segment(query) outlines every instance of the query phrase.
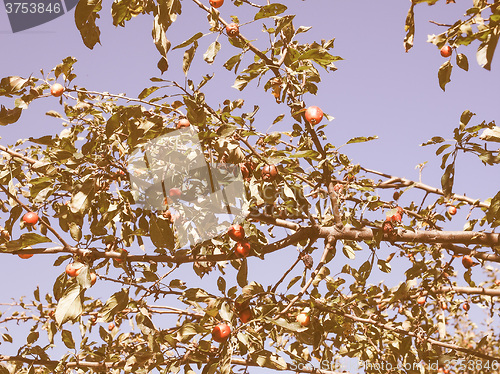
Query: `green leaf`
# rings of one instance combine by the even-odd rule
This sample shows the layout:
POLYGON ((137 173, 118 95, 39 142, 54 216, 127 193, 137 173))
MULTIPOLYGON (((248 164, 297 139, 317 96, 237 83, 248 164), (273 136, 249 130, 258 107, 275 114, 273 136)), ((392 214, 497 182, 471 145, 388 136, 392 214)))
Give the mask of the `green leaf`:
POLYGON ((239 65, 239 64, 241 61, 242 54, 238 54, 238 55, 233 56, 226 61, 223 66, 228 70, 231 71, 234 67, 235 69, 235 74, 237 70, 239 65))
POLYGON ((445 144, 441 146, 440 146, 436 152, 436 155, 439 155, 440 154, 445 150, 451 146, 451 144, 445 144))
POLYGON ((70 222, 69 225, 70 230, 70 234, 73 239, 73 240, 77 241, 77 242, 81 240, 82 236, 82 231, 80 226, 74 222, 70 222))
POLYGON ((452 66, 450 62, 451 61, 446 61, 446 62, 442 64, 440 68, 439 67, 438 76, 439 84, 442 90, 445 91, 445 85, 451 81, 451 78, 452 66))
POLYGON ((170 24, 169 22, 162 22, 160 14, 157 14, 154 19, 152 34, 155 45, 158 51, 163 58, 166 59, 167 55, 171 45, 170 41, 166 37, 166 32, 170 24))
POLYGON ((212 64, 217 54, 220 50, 221 48, 221 44, 217 41, 212 42, 209 47, 203 56, 203 58, 207 63, 212 64))
POLYGON ((469 66, 467 57, 463 54, 459 53, 458 55, 457 53, 456 59, 457 65, 462 69, 468 72, 469 66))
POLYGON ((18 76, 10 76, 8 77, 2 78, 0 82, 0 95, 8 95, 22 91, 26 86, 29 81, 29 79, 25 79, 18 76))
POLYGON ((348 258, 352 260, 353 259, 355 259, 355 253, 353 248, 349 245, 344 243, 343 250, 343 254, 348 258))
POLYGON ((243 259, 241 263, 240 267, 238 271, 237 278, 238 285, 243 288, 244 287, 248 284, 247 278, 248 274, 248 268, 246 259, 243 259))
POLYGON ((122 290, 112 295, 106 302, 99 313, 99 319, 104 322, 109 322, 113 320, 114 315, 126 308, 128 304, 129 300, 128 289, 122 289, 122 290))
POLYGON ((83 310, 83 297, 84 291, 77 283, 73 283, 66 289, 63 295, 59 301, 56 308, 55 315, 55 319, 58 324, 61 325, 67 321, 73 321, 78 318, 81 314, 83 310))
POLYGON ((404 39, 404 43, 405 51, 408 52, 413 46, 414 36, 415 32, 414 15, 414 9, 415 3, 412 2, 412 3, 408 12, 405 23, 405 28, 406 34, 404 39))
POLYGON ((449 164, 446 168, 445 172, 442 177, 441 180, 442 187, 445 197, 449 198, 451 196, 453 184, 454 182, 454 164, 449 164))
POLYGON ((83 0, 79 1, 75 9, 75 22, 84 43, 89 49, 93 49, 96 43, 100 43, 100 30, 96 25, 95 20, 100 17, 98 13, 102 8, 101 4, 102 0, 83 0))
POLYGON ((259 12, 255 15, 254 20, 275 16, 284 12, 288 9, 285 5, 277 3, 273 3, 267 5, 260 8, 259 12))
POLYGON ((221 293, 225 294, 226 286, 226 282, 224 278, 219 276, 217 280, 217 284, 218 288, 221 293))
POLYGON ((27 338, 27 342, 28 344, 32 344, 37 341, 39 337, 39 333, 36 331, 31 331, 27 338))
POLYGON ((93 179, 89 179, 79 186, 74 189, 72 198, 69 204, 70 209, 74 213, 84 214, 90 207, 91 203, 95 193, 94 186, 95 183, 93 179))
POLYGON ((308 328, 306 327, 302 327, 299 323, 295 322, 289 322, 284 318, 278 318, 277 320, 269 318, 266 318, 266 321, 294 332, 300 332, 304 331, 308 328))
POLYGON ((463 126, 464 129, 467 124, 468 124, 470 120, 475 114, 468 110, 465 110, 461 115, 460 120, 461 127, 463 126))
POLYGON ((500 34, 500 25, 498 25, 489 31, 488 35, 487 40, 480 45, 476 54, 476 58, 479 65, 488 70, 491 70, 491 65, 500 34))
POLYGON ((351 144, 356 143, 367 142, 373 140, 378 139, 378 136, 373 136, 369 137, 356 137, 349 140, 346 144, 351 144))
POLYGON ((174 239, 174 235, 170 225, 167 221, 152 215, 150 219, 150 236, 151 240, 156 247, 160 248, 164 248, 173 249, 175 244, 174 239))
POLYGON ((500 224, 500 192, 498 192, 492 199, 490 203, 490 205, 486 213, 486 217, 489 223, 494 223, 492 222, 498 221, 500 224))
POLYGON ((390 273, 391 271, 391 267, 390 263, 384 260, 380 259, 379 259, 377 263, 378 266, 381 271, 386 273, 390 273))
POLYGON ((37 244, 42 243, 46 243, 53 242, 49 238, 35 233, 24 233, 26 234, 21 234, 20 238, 16 240, 13 240, 7 243, 0 245, 0 251, 5 252, 11 252, 31 246, 37 244))
POLYGON ((152 87, 146 88, 140 93, 138 97, 139 99, 143 99, 147 97, 160 88, 155 86, 154 86, 152 87))
POLYGON ((187 40, 176 46, 171 49, 173 50, 185 47, 191 44, 196 41, 202 37, 203 37, 203 33, 201 32, 199 32, 197 33, 187 40))
POLYGON ((185 75, 187 76, 189 69, 195 55, 196 50, 198 46, 198 42, 194 42, 196 43, 190 48, 185 51, 183 58, 182 68, 185 75))
POLYGON ((61 335, 62 340, 66 347, 70 349, 74 349, 75 347, 75 343, 73 339, 72 334, 70 331, 66 330, 62 330, 61 335))
POLYGON ((22 110, 21 108, 17 108, 9 109, 5 108, 5 106, 1 105, 0 108, 0 124, 1 126, 5 126, 17 122, 21 116, 22 110))

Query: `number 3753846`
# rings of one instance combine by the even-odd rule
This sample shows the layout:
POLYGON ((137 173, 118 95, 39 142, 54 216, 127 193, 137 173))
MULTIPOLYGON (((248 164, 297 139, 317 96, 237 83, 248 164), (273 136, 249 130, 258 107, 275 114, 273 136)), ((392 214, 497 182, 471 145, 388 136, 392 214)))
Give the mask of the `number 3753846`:
POLYGON ((35 3, 13 2, 6 2, 5 4, 6 10, 8 14, 12 13, 19 14, 32 14, 55 13, 57 14, 62 12, 61 5, 59 2, 53 3, 35 3))

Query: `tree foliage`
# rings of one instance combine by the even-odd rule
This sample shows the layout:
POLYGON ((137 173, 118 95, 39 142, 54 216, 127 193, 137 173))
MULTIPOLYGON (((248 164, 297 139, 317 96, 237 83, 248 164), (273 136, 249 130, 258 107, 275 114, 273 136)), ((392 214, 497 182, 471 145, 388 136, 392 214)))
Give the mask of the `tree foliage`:
MULTIPOLYGON (((500 130, 494 122, 476 121, 475 114, 465 109, 449 141, 436 134, 423 146, 436 146, 443 172, 440 188, 367 168, 352 161, 337 145, 328 142, 325 131, 330 115, 317 124, 305 121, 306 108, 315 104, 305 94, 317 94, 321 71, 334 72, 340 57, 333 54, 334 39, 301 43, 310 28, 296 25, 285 4, 232 0, 241 10, 263 24, 264 40, 270 40, 267 49, 257 49, 242 25, 237 36, 225 38, 227 22, 218 10, 198 0, 119 1, 111 5, 113 24, 123 26, 141 13, 154 17, 152 37, 160 56, 157 66, 161 73, 167 71, 169 49, 184 49, 182 64, 186 84, 158 77, 135 98, 106 92, 96 92, 74 85, 77 58, 67 57, 46 76, 7 77, 0 80, 0 95, 13 102, 10 108, 0 107, 0 125, 15 124, 34 100, 47 100, 54 80, 64 81, 65 92, 48 116, 61 120, 62 132, 0 146, 0 201, 2 212, 0 251, 2 255, 53 255, 55 267, 71 263, 80 270, 73 278, 63 271, 54 281, 52 294, 42 295, 37 287, 30 302, 19 299, 0 315, 0 329, 20 321, 28 327, 26 340, 4 328, 1 345, 17 344, 17 355, 0 355, 0 373, 99 372, 229 373, 253 366, 302 372, 326 373, 336 371, 335 362, 344 357, 361 359, 369 373, 381 366, 383 372, 436 372, 438 367, 455 372, 495 373, 500 362, 495 297, 500 295, 495 264, 500 262, 500 237, 494 230, 500 223, 500 192, 485 201, 453 192, 459 152, 474 154, 489 168, 499 163, 500 130), (159 138, 176 133, 179 122, 186 119, 197 132, 204 160, 222 174, 235 169, 243 175, 244 193, 250 204, 248 217, 242 224, 251 249, 249 257, 238 257, 234 249, 236 242, 225 233, 186 246, 175 223, 187 224, 183 216, 174 216, 166 203, 163 209, 137 205, 129 169, 137 151, 159 138), (207 103, 212 75, 187 79, 201 39, 216 36, 201 58, 213 65, 220 50, 230 44, 239 52, 219 66, 235 73, 234 88, 240 91, 256 86, 289 110, 274 120, 293 123, 288 132, 264 132, 255 125, 259 107, 250 108, 243 99, 225 100, 217 108, 207 103), (193 1, 207 15, 208 25, 200 25, 180 44, 172 48, 167 34, 173 22, 182 22, 183 4, 193 1), (277 277, 273 284, 261 284, 251 279, 250 263, 263 260, 288 247, 297 248, 296 260, 274 264, 277 277), (492 321, 476 327, 468 320, 469 307, 487 309, 492 321), (108 283, 118 287, 102 299, 88 296, 96 273, 98 285, 108 283), (232 327, 229 338, 216 344, 210 335, 214 327, 222 322, 232 327), (391 273, 393 267, 404 268, 404 277, 394 286, 386 285, 379 273, 391 273), (458 208, 465 223, 462 231, 446 230, 455 213, 450 207, 458 208), (187 273, 206 279, 216 279, 216 285, 190 286, 187 273), (21 217, 29 211, 38 213, 39 221, 34 225, 24 223, 21 217), (366 258, 353 267, 347 261, 336 274, 332 264, 354 259, 366 258), (68 350, 62 357, 54 357, 61 341, 68 350), (471 275, 482 271, 484 280, 478 285, 471 275), (296 317, 306 313, 311 322, 300 324, 296 317), (381 255, 386 247, 390 248, 389 256, 381 255), (472 266, 463 259, 472 257, 472 266)), ((466 19, 449 26, 445 32, 428 39, 439 48, 446 44, 461 49, 478 40, 478 64, 489 70, 497 41, 500 16, 498 3, 474 0, 466 19)), ((101 1, 80 1, 75 11, 76 24, 88 49, 99 43, 101 1)), ((406 22, 405 50, 413 46, 415 6, 426 1, 413 1, 406 22)), ((452 64, 449 60, 439 69, 439 83, 443 89, 450 79, 452 64)), ((345 145, 373 141, 377 136, 355 137, 345 145)), ((459 52, 456 64, 467 71, 467 57, 459 52)), ((193 196, 205 181, 193 177, 193 196)), ((176 197, 161 190, 160 197, 171 203, 176 197)), ((207 220, 212 212, 201 211, 200 215, 207 220)))

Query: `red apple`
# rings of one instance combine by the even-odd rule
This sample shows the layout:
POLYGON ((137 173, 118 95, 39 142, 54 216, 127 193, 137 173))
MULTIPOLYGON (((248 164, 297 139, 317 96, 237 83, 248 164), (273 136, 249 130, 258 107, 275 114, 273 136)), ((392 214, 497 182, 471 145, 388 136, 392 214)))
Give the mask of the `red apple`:
POLYGON ((246 323, 252 319, 253 318, 253 314, 250 308, 247 307, 247 308, 240 311, 239 316, 240 320, 242 323, 246 323))
POLYGON ((315 106, 311 106, 306 110, 305 114, 305 118, 307 122, 314 125, 320 123, 323 118, 323 112, 319 107, 315 106))
POLYGON ((309 314, 302 312, 301 313, 297 315, 296 319, 301 325, 305 327, 309 325, 310 323, 310 318, 309 314))
POLYGON ((37 223, 39 218, 36 212, 27 212, 23 217, 22 219, 24 223, 29 225, 33 225, 37 223))
POLYGON ((66 266, 66 273, 71 277, 77 277, 81 270, 84 265, 80 263, 71 263, 66 266))
POLYGON ((457 212, 457 208, 454 206, 452 205, 448 207, 448 213, 451 215, 455 215, 457 212))
POLYGON ((51 91, 51 95, 55 97, 59 97, 63 94, 64 90, 64 88, 61 84, 57 83, 55 83, 55 84, 51 86, 50 91, 51 91))
POLYGON ((190 126, 190 123, 188 119, 184 118, 181 118, 177 123, 176 128, 178 129, 185 128, 190 126))
POLYGON ((474 263, 474 261, 471 256, 465 255, 462 259, 462 263, 465 268, 468 269, 472 267, 474 263))
POLYGON ((229 237, 235 241, 241 241, 245 236, 245 232, 242 226, 238 224, 234 224, 229 228, 228 233, 229 237))
POLYGON ((245 241, 240 241, 238 242, 237 242, 234 248, 235 252, 238 257, 246 257, 250 254, 251 248, 251 246, 249 242, 245 241))
POLYGON ((450 46, 446 45, 447 46, 443 46, 440 51, 441 55, 441 56, 446 58, 451 56, 452 52, 452 48, 450 46))
POLYGON ((270 181, 274 180, 278 173, 277 167, 276 166, 271 164, 272 165, 265 165, 262 170, 261 174, 264 181, 270 181))
POLYGON ((222 6, 224 2, 224 0, 210 0, 210 5, 214 8, 218 8, 222 6))
POLYGON ((214 327, 212 331, 212 339, 215 341, 220 343, 226 341, 229 336, 231 332, 231 327, 226 324, 222 323, 214 327))
POLYGON ((231 23, 226 26, 226 32, 229 37, 235 37, 239 35, 239 28, 238 24, 235 23, 231 23))
POLYGON ((169 196, 172 198, 179 198, 182 194, 181 190, 177 188, 171 188, 169 191, 169 196))

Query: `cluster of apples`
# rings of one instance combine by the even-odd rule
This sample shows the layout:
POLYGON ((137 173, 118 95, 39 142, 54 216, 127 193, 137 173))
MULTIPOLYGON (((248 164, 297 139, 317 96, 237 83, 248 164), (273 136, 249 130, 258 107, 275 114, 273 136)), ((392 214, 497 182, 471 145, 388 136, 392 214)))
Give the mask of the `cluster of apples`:
POLYGON ((243 227, 239 224, 234 224, 229 228, 228 233, 229 237, 233 240, 237 242, 235 246, 234 245, 234 250, 235 254, 239 257, 246 257, 250 254, 251 250, 251 246, 249 242, 245 238, 245 232, 243 227))
POLYGON ((404 210, 402 207, 398 206, 396 208, 391 210, 388 212, 385 220, 382 227, 384 232, 390 234, 394 233, 394 224, 401 223, 403 214, 404 214, 404 210))

